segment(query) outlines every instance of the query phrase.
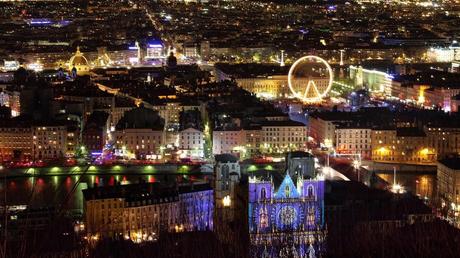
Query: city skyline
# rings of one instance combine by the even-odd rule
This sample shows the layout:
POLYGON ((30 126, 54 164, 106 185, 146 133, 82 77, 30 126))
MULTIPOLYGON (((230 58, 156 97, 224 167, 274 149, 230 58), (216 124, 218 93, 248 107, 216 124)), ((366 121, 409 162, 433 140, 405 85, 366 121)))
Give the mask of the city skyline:
POLYGON ((460 233, 460 58, 459 5, 450 1, 247 1, 45 0, 24 1, 0 0, 0 179, 0 257, 246 257, 250 258, 391 257, 458 257, 460 233))

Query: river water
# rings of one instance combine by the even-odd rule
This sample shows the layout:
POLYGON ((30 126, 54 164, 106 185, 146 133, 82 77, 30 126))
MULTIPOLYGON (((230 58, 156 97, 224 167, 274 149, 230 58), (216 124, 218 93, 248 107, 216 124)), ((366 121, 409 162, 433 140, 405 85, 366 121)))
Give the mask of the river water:
MULTIPOLYGON (((426 199, 431 200, 436 197, 436 173, 405 172, 401 172, 396 175, 396 183, 402 185, 405 189, 422 198, 426 199)), ((378 173, 376 174, 389 183, 392 184, 394 179, 393 173, 378 173)))
MULTIPOLYGON (((83 210, 83 204, 84 200, 82 190, 86 189, 96 184, 101 185, 113 185, 119 182, 122 184, 136 183, 141 181, 150 182, 156 182, 158 181, 170 183, 174 181, 181 182, 185 182, 190 179, 194 180, 197 177, 182 175, 139 175, 120 174, 116 175, 69 175, 33 177, 24 177, 10 178, 6 179, 7 191, 7 206, 16 206, 25 205, 30 208, 62 207, 66 210, 81 214, 83 210)), ((5 185, 5 178, 0 178, 0 186, 1 206, 3 206, 3 200, 5 185)))

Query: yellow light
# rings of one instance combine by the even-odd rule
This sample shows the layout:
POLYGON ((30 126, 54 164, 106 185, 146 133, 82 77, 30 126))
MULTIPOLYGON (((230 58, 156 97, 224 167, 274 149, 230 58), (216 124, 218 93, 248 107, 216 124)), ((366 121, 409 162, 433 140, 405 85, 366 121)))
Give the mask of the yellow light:
POLYGON ((223 206, 226 207, 230 207, 231 203, 231 199, 229 195, 228 195, 224 197, 222 201, 223 202, 223 206))
POLYGON ((388 149, 384 147, 382 147, 377 150, 381 155, 387 155, 388 153, 388 149))
POLYGON ((420 153, 420 154, 424 155, 428 155, 429 153, 429 149, 427 148, 425 148, 421 150, 420 153))
POLYGON ((403 187, 399 184, 393 184, 392 187, 391 191, 394 193, 404 193, 405 191, 403 187))

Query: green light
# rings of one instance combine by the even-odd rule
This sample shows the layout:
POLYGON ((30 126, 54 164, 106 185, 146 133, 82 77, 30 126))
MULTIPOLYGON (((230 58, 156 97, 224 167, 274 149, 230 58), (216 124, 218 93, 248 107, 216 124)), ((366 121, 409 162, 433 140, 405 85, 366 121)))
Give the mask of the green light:
POLYGON ((114 171, 121 171, 122 169, 123 168, 119 165, 115 165, 113 168, 114 171))
POLYGON ((53 176, 53 179, 54 185, 58 185, 58 176, 53 176))
POLYGON ((190 168, 188 168, 190 167, 186 165, 182 165, 178 170, 179 173, 184 173, 188 172, 190 168))
POLYGON ((273 170, 273 166, 271 165, 267 165, 265 168, 265 170, 273 170))
POLYGON ((257 166, 253 165, 250 165, 247 170, 249 172, 253 172, 257 170, 257 166))
POLYGON ((76 166, 72 168, 72 171, 75 172, 80 172, 81 171, 80 167, 76 166))
POLYGON ((88 169, 88 171, 97 171, 97 167, 92 165, 92 167, 91 165, 88 169))
POLYGON ((51 172, 54 173, 59 173, 61 169, 58 167, 53 167, 52 169, 51 167, 51 172))
POLYGON ((154 172, 155 170, 153 166, 149 165, 148 166, 144 166, 143 171, 144 172, 154 172))

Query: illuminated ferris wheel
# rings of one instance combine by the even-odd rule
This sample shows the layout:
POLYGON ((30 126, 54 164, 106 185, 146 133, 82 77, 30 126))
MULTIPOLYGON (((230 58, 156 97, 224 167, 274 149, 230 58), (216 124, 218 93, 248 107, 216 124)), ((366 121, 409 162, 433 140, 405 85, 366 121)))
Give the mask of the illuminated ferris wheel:
POLYGON ((329 64, 323 59, 317 56, 309 55, 301 58, 294 62, 289 71, 288 76, 288 84, 293 96, 307 103, 314 103, 321 102, 324 97, 326 97, 331 88, 333 80, 333 73, 329 64))

